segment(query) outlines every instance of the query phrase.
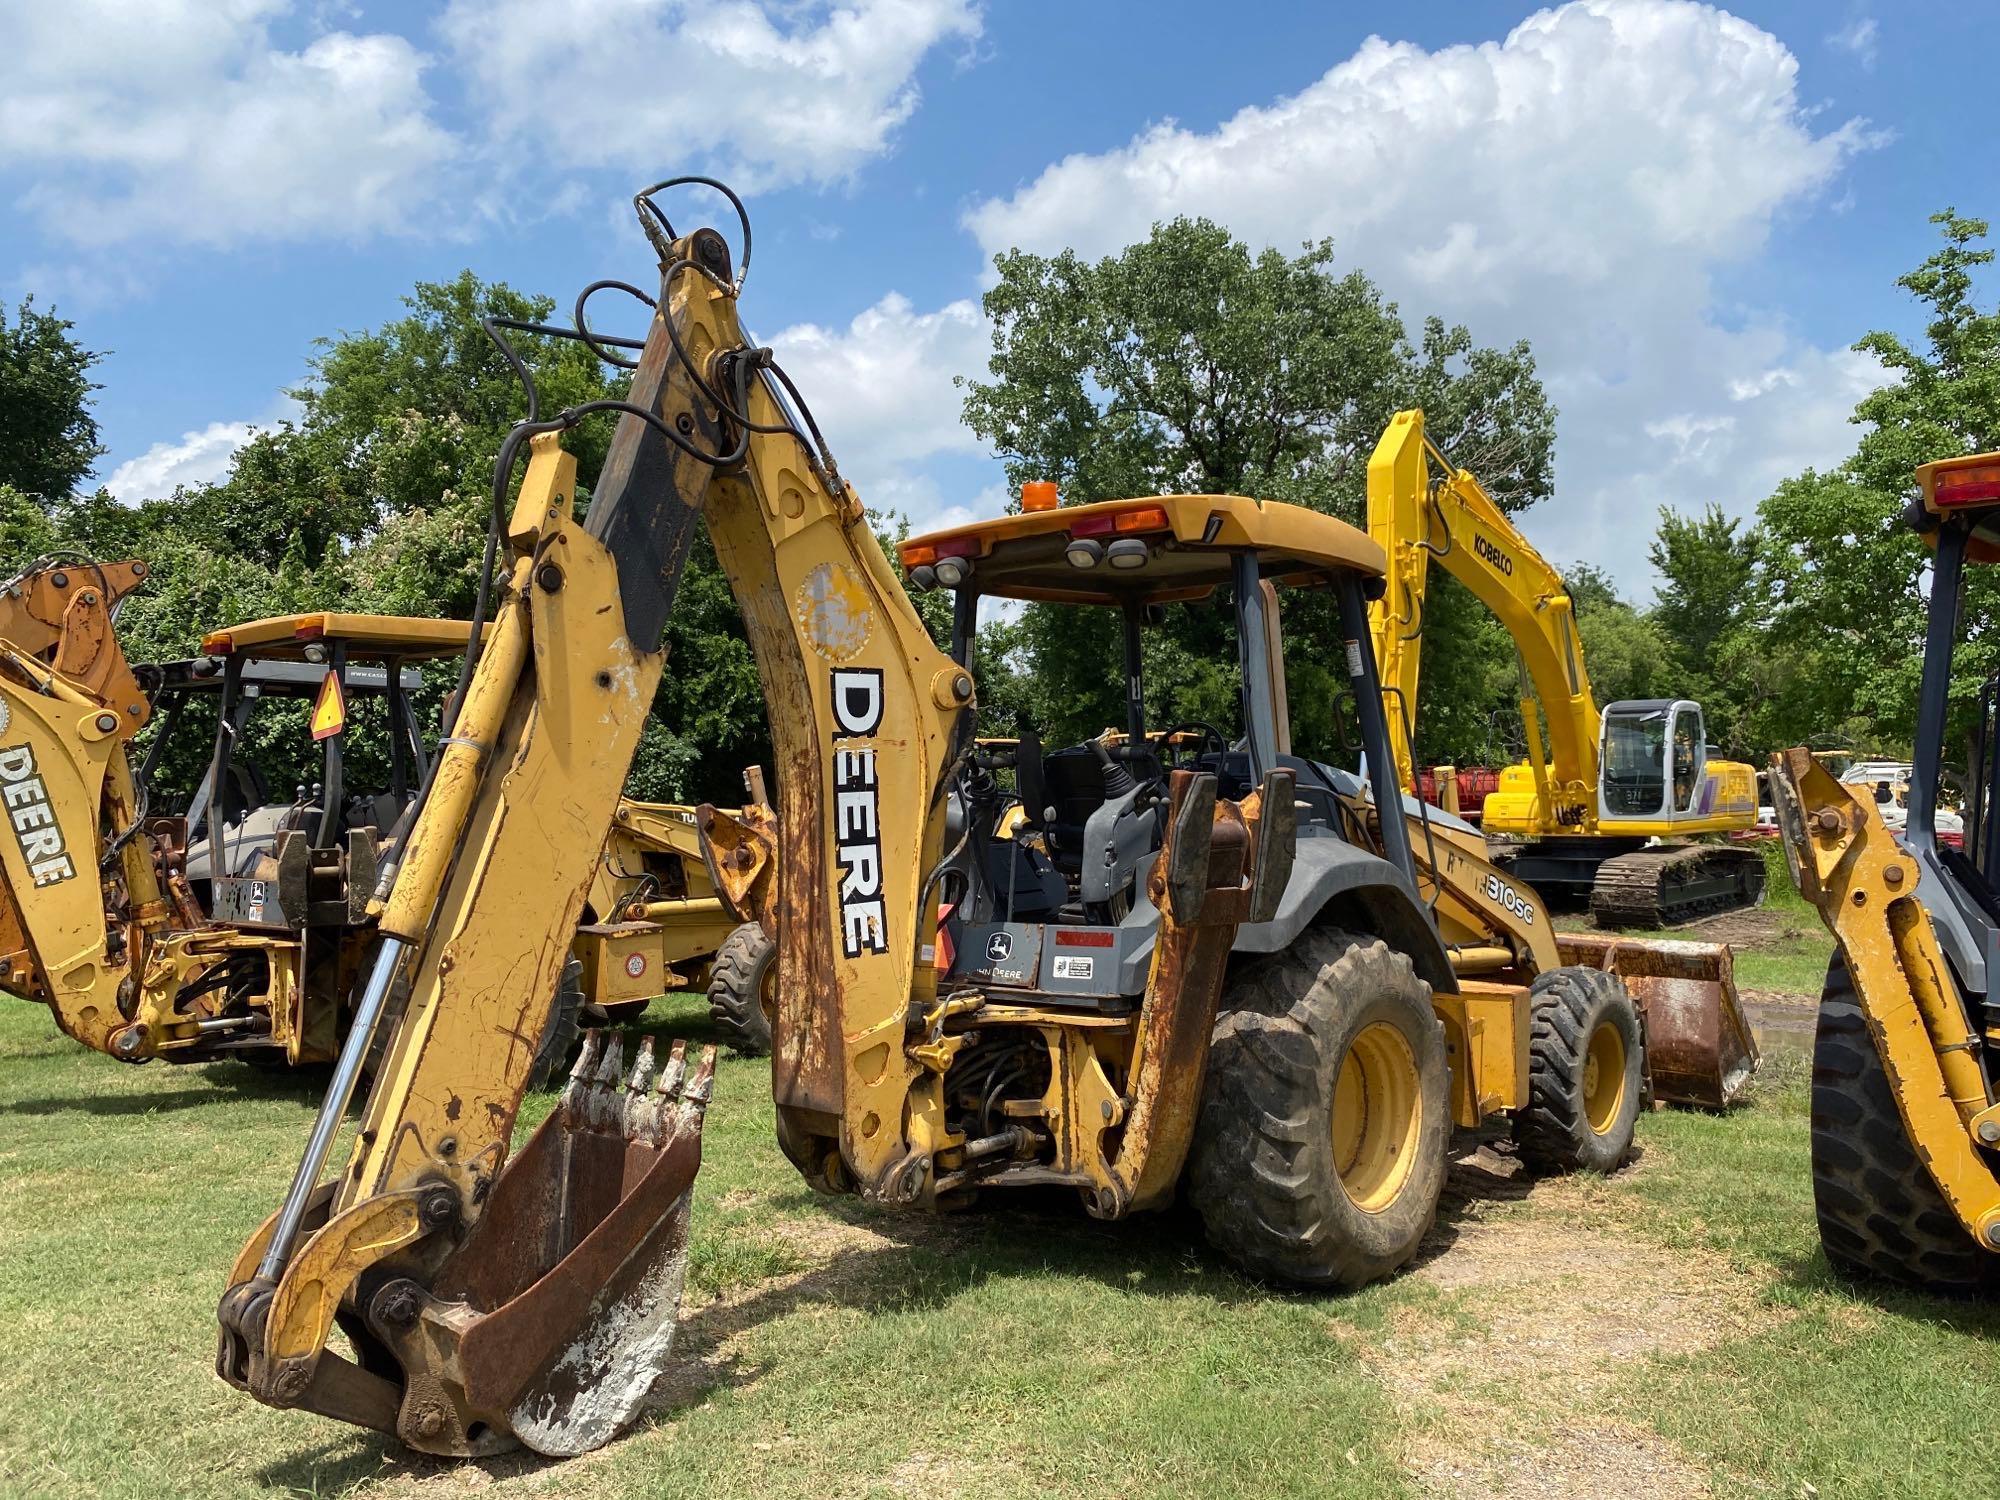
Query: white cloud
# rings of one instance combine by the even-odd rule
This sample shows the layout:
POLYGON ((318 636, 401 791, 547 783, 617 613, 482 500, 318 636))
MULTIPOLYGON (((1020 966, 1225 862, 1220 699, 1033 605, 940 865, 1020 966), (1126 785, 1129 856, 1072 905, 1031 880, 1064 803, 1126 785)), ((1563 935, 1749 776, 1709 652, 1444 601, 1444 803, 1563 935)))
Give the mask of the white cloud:
POLYGON ((1795 465, 1839 459, 1853 440, 1845 419, 1869 362, 1805 345, 1765 311, 1731 309, 1727 326, 1716 314, 1715 272, 1760 253, 1781 214, 1805 211, 1873 137, 1860 120, 1821 129, 1797 96, 1797 60, 1778 39, 1723 11, 1680 0, 1586 0, 1531 15, 1501 42, 1435 50, 1373 38, 1297 95, 1245 109, 1207 133, 1159 123, 1112 152, 1066 157, 1010 197, 974 204, 964 220, 987 253, 1011 247, 1109 254, 1174 214, 1209 215, 1252 242, 1284 247, 1331 234, 1343 264, 1364 268, 1415 318, 1433 312, 1465 323, 1488 345, 1528 337, 1560 411, 1557 494, 1527 522, 1545 555, 1593 559, 1636 582, 1656 505, 1700 506, 1714 500, 1741 514, 1768 490, 1773 458, 1795 465))
POLYGON ((567 165, 654 171, 698 156, 740 191, 841 180, 882 151, 919 104, 913 72, 934 46, 977 38, 981 26, 975 0, 848 0, 842 4, 724 1, 696 7, 679 0, 453 0, 440 24, 441 34, 491 112, 488 128, 497 138, 531 141, 567 165))
POLYGON ((453 137, 433 120, 421 77, 427 60, 402 36, 329 31, 295 51, 273 43, 270 27, 292 8, 283 0, 71 0, 61 5, 7 6, 7 46, 0 50, 0 170, 31 179, 17 203, 55 237, 93 246, 142 240, 229 246, 247 239, 348 238, 408 228, 459 148, 453 137))
POLYGON ((1857 58, 1864 70, 1872 69, 1878 57, 1879 41, 1878 21, 1872 17, 1862 17, 1825 37, 1828 45, 1851 54, 1857 58))
POLYGON ((807 323, 783 329, 766 341, 803 393, 842 470, 872 511, 900 511, 920 530, 932 526, 950 503, 935 478, 923 472, 925 461, 952 455, 978 455, 985 447, 959 420, 961 394, 953 383, 953 375, 983 373, 990 345, 986 322, 972 300, 955 301, 934 312, 917 313, 906 297, 892 293, 838 329, 807 323))
POLYGON ((177 488, 215 482, 226 476, 234 453, 259 432, 298 412, 297 404, 286 397, 280 400, 266 419, 258 422, 212 422, 202 429, 183 433, 178 440, 158 441, 136 457, 121 463, 113 470, 104 485, 121 503, 136 504, 142 500, 171 497, 177 488))

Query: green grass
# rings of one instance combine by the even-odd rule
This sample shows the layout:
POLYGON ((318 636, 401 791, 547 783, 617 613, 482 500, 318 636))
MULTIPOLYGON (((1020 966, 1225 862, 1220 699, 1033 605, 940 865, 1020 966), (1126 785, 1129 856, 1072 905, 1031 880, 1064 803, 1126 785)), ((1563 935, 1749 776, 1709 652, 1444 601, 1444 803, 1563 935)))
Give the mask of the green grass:
MULTIPOLYGON (((1398 1408, 1367 1359, 1414 1316, 1450 1322, 1475 1316, 1435 1279, 1412 1277, 1348 1297, 1267 1293, 1221 1265, 1181 1215, 1097 1225, 1060 1197, 950 1218, 893 1214, 808 1192, 775 1148, 765 1065, 728 1058, 720 1070, 697 1193, 688 1301, 672 1398, 649 1428, 599 1454, 561 1466, 514 1457, 467 1467, 414 1458, 380 1436, 250 1402, 212 1376, 214 1302, 237 1245, 280 1198, 313 1112, 320 1080, 215 1069, 125 1068, 61 1039, 40 1009, 8 1002, 0 1024, 0 1495, 454 1495, 464 1488, 590 1496, 1140 1495, 1397 1496, 1412 1491, 1402 1461, 1434 1415, 1398 1408)), ((1801 1064, 1774 1056, 1752 1106, 1724 1117, 1662 1111, 1642 1121, 1643 1167, 1588 1193, 1496 1205, 1493 1219, 1559 1217, 1579 1234, 1636 1234, 1668 1257, 1694 1251, 1724 1255, 1768 1315, 1703 1355, 1637 1360, 1605 1401, 1710 1466, 1717 1494, 1928 1496, 1977 1471, 1968 1426, 1992 1392, 1993 1315, 1924 1299, 1859 1295, 1830 1279, 1812 1229, 1801 1064)), ((702 1038, 706 1020, 686 1002, 656 1005, 646 1029, 702 1038)), ((1454 1389, 1476 1390, 1491 1373, 1470 1367, 1454 1389)), ((534 1097, 523 1123, 546 1114, 551 1096, 534 1097)))
MULTIPOLYGON (((493 1477, 530 1492, 632 1495, 1105 1494, 1401 1495, 1396 1426, 1384 1395, 1351 1357, 1348 1343, 1416 1290, 1399 1284, 1338 1300, 1267 1296, 1220 1265, 1179 1219, 1096 1225, 1064 1202, 949 1219, 887 1214, 810 1193, 775 1147, 766 1064, 726 1059, 705 1136, 681 1348, 701 1357, 654 1428, 575 1465, 543 1465, 517 1457, 466 1470, 409 1456, 391 1441, 302 1413, 272 1411, 223 1386, 212 1373, 215 1303, 239 1243, 278 1202, 306 1134, 323 1078, 262 1075, 240 1066, 126 1068, 61 1038, 40 1008, 8 1001, 0 1013, 0 1495, 337 1495, 419 1482, 425 1495, 493 1477)), ((646 1028, 702 1038, 707 1022, 685 1003, 656 1005, 646 1028)), ((524 1127, 552 1107, 546 1094, 529 1099, 524 1127)))
POLYGON ((1664 1247, 1718 1252, 1765 1281, 1760 1298, 1771 1325, 1690 1356, 1655 1358, 1629 1372, 1619 1394, 1627 1413, 1712 1464, 1719 1496, 1921 1497, 1989 1493, 2000 1464, 1967 1442, 1965 1415, 1990 1403, 2000 1384, 1992 1361, 2000 1308, 1875 1288, 1858 1289, 1836 1279, 1819 1249, 1813 1221, 1807 1136, 1809 1072, 1803 1055, 1772 1051, 1748 1106, 1726 1116, 1674 1111, 1651 1114, 1641 1130, 1649 1155, 1646 1169, 1616 1182, 1612 1208, 1630 1208, 1628 1226, 1664 1247))

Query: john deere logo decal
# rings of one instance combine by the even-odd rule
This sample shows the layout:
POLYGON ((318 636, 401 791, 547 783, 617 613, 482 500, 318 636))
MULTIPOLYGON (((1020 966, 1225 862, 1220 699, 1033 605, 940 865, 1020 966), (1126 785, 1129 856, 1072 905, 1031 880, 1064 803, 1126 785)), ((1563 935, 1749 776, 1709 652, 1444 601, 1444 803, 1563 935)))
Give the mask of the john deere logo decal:
POLYGON ((74 877, 75 872, 42 777, 38 774, 32 748, 26 744, 0 749, 0 797, 35 887, 46 887, 74 877))
POLYGON ((834 671, 830 683, 835 730, 832 744, 835 829, 842 945, 846 957, 886 953, 889 949, 882 871, 877 754, 872 742, 884 717, 883 674, 879 669, 855 668, 834 671))
POLYGON ((1011 956, 1012 946, 1011 935, 1003 931, 994 933, 989 937, 986 950, 988 959, 994 962, 1003 962, 1011 956))

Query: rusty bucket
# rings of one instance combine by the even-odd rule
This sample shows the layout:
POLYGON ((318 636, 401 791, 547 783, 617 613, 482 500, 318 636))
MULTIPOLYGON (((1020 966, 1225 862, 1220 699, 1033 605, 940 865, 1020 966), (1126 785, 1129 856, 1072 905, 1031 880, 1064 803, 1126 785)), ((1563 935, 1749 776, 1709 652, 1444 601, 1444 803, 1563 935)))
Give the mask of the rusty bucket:
POLYGON ((625 1074, 619 1038, 591 1032, 558 1105, 499 1177, 481 1219, 426 1289, 408 1280, 386 1282, 368 1301, 367 1324, 395 1355, 407 1376, 396 1429, 408 1441, 431 1452, 483 1453, 520 1444, 546 1456, 573 1456, 602 1446, 639 1415, 670 1356, 687 1262, 691 1189, 700 1164, 702 1122, 712 1085, 716 1049, 705 1047, 692 1074, 679 1041, 655 1080, 651 1038, 642 1041, 635 1066, 625 1074))
POLYGON ((1559 934, 1557 940, 1563 963, 1604 969, 1622 978, 1642 1013, 1652 1097, 1675 1103, 1722 1110, 1739 1098, 1759 1063, 1759 1053, 1735 985, 1732 953, 1727 945, 1687 941, 1639 939, 1593 934, 1559 934))

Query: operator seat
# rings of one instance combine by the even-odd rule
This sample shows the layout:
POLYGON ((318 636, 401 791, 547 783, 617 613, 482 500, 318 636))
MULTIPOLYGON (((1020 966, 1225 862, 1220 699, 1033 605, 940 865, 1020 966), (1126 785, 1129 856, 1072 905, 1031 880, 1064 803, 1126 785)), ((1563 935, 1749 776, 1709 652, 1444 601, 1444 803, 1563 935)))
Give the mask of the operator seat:
MULTIPOLYGON (((1054 863, 1068 875, 1077 875, 1082 868, 1084 829, 1091 815, 1106 801, 1105 773, 1094 749, 1087 744, 1055 751, 1041 762, 1046 796, 1042 826, 1054 863)), ((1148 750, 1121 756, 1120 760, 1134 781, 1142 785, 1160 783, 1163 775, 1158 757, 1148 750)))

